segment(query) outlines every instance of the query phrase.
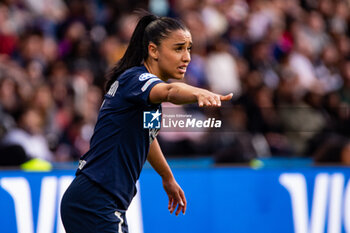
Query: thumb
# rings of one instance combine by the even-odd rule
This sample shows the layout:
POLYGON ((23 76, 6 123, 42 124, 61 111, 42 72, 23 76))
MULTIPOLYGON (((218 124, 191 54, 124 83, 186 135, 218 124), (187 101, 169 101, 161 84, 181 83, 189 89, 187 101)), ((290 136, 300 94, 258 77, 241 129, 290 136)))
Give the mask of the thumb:
POLYGON ((227 101, 232 99, 233 95, 233 93, 231 93, 229 94, 224 96, 220 96, 220 100, 223 101, 227 101))

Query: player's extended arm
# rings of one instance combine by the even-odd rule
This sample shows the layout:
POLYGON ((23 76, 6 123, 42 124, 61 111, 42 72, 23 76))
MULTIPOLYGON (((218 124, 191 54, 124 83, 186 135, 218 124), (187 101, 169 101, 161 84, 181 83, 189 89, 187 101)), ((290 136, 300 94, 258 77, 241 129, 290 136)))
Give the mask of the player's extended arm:
POLYGON ((182 211, 183 214, 185 214, 187 203, 184 193, 180 186, 178 185, 164 156, 156 138, 152 143, 150 147, 149 153, 147 158, 149 162, 156 171, 162 178, 163 186, 168 196, 169 200, 168 208, 171 214, 172 214, 178 204, 176 212, 175 211, 176 216, 182 211))
POLYGON ((164 83, 160 83, 155 85, 151 90, 149 95, 149 99, 151 103, 170 102, 176 104, 182 104, 193 103, 198 102, 199 107, 208 106, 221 106, 221 101, 227 101, 231 99, 233 95, 232 93, 225 96, 219 95, 204 89, 199 88, 188 85, 184 83, 175 82, 170 84, 164 83))

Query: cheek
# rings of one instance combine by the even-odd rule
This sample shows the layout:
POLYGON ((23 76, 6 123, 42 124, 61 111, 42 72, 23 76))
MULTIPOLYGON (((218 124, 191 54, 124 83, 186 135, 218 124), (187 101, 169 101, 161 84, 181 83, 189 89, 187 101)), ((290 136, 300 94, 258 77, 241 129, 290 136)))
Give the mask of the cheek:
POLYGON ((178 59, 176 55, 170 53, 163 56, 159 59, 159 65, 161 69, 171 70, 176 68, 178 65, 178 59))

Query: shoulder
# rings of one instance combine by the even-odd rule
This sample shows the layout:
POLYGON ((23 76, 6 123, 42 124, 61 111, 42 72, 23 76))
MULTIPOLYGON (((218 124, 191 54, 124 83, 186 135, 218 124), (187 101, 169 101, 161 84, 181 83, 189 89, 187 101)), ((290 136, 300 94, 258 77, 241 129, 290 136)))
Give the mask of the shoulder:
POLYGON ((135 82, 142 83, 146 82, 151 79, 159 79, 156 75, 149 73, 145 67, 143 66, 136 66, 138 67, 133 67, 125 71, 121 76, 119 80, 123 82, 130 82, 134 83, 135 82))
POLYGON ((121 74, 120 79, 123 79, 131 77, 137 77, 144 73, 147 73, 147 69, 146 71, 145 67, 141 66, 134 66, 136 67, 132 67, 128 69, 123 73, 121 74))

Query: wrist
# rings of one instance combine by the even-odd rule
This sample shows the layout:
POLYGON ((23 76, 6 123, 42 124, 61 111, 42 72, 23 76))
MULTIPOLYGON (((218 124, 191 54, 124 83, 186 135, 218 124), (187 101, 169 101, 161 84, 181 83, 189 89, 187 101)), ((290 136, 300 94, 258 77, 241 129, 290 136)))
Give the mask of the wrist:
POLYGON ((170 175, 162 176, 161 175, 163 183, 167 183, 172 182, 175 180, 174 176, 172 174, 168 174, 170 175))

